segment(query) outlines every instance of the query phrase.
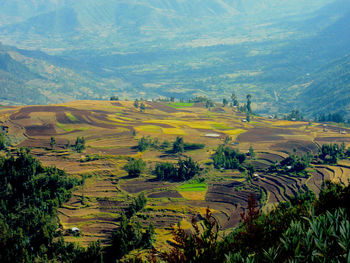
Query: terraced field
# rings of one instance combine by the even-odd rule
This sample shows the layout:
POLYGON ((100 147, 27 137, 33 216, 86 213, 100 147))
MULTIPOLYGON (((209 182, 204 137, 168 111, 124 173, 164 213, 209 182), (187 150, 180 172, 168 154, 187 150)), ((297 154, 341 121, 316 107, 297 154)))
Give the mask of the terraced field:
POLYGON ((120 214, 133 200, 136 196, 142 193, 146 196, 148 201, 145 210, 137 214, 138 219, 142 224, 154 223, 157 235, 156 247, 163 248, 168 246, 171 226, 181 224, 184 228, 188 228, 192 217, 202 217, 207 207, 212 209, 222 231, 230 229, 237 225, 240 220, 239 214, 247 207, 248 195, 254 194, 263 208, 270 208, 280 202, 286 200, 301 189, 310 189, 318 194, 324 179, 347 184, 350 177, 350 160, 343 160, 336 166, 315 164, 309 170, 309 178, 304 178, 281 173, 271 173, 267 171, 271 165, 284 159, 292 152, 300 155, 308 152, 317 153, 319 145, 323 143, 344 142, 349 146, 350 142, 349 133, 339 133, 339 128, 330 126, 327 132, 323 132, 323 126, 319 124, 310 125, 306 122, 292 122, 255 117, 250 123, 242 122, 245 116, 227 107, 218 106, 210 111, 200 104, 145 102, 146 111, 142 112, 129 101, 108 102, 104 101, 82 101, 60 105, 0 108, 0 125, 9 127, 9 136, 15 145, 28 147, 46 165, 54 165, 64 170, 73 176, 84 178, 85 184, 75 189, 73 196, 59 211, 59 218, 62 229, 78 227, 83 231, 81 237, 65 236, 68 241, 78 242, 84 245, 93 240, 102 239, 105 243, 114 229, 118 227, 120 214), (188 182, 158 182, 151 171, 157 162, 176 162, 178 156, 161 149, 150 149, 142 153, 137 151, 137 142, 143 136, 156 137, 161 144, 165 140, 171 142, 181 134, 185 142, 205 144, 205 148, 184 153, 200 163, 202 171, 200 176, 188 182), (214 169, 211 157, 218 145, 223 144, 226 136, 231 136, 230 145, 245 154, 252 145, 256 154, 255 158, 246 160, 254 165, 257 173, 251 181, 245 173, 234 170, 220 170, 214 169), (129 178, 123 168, 129 157, 142 158, 147 164, 146 172, 138 178, 129 178), (82 153, 77 153, 67 146, 68 142, 74 144, 76 137, 85 137, 87 149, 82 153), (50 137, 56 138, 56 145, 51 150, 50 137), (95 155, 93 161, 87 158, 95 155))

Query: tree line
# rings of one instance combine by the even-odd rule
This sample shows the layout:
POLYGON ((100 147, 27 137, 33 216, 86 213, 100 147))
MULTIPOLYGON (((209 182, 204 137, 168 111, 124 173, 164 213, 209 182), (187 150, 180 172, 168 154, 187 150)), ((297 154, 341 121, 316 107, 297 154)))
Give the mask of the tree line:
POLYGON ((59 227, 57 217, 57 208, 70 198, 74 187, 83 184, 82 180, 68 176, 65 172, 54 167, 44 167, 40 161, 33 157, 28 149, 20 149, 16 154, 6 157, 0 157, 0 262, 6 263, 19 262, 60 262, 83 263, 90 262, 94 263, 115 262, 130 251, 136 248, 150 248, 154 239, 154 228, 151 223, 145 230, 133 217, 145 207, 147 201, 144 195, 140 195, 134 199, 122 214, 119 228, 112 234, 112 244, 103 248, 100 241, 90 243, 87 248, 83 248, 76 244, 68 243, 63 240, 63 234, 59 227))

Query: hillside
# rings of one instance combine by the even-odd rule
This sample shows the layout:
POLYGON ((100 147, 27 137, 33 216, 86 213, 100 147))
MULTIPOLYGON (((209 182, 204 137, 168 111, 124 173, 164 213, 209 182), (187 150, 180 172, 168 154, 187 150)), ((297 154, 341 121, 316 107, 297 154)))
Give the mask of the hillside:
POLYGON ((293 152, 299 156, 318 153, 319 146, 326 143, 345 143, 346 148, 350 146, 350 129, 344 129, 340 135, 338 127, 329 126, 326 132, 322 124, 315 123, 310 125, 306 122, 292 122, 255 117, 250 123, 243 122, 245 115, 234 111, 230 108, 217 105, 209 111, 203 104, 159 102, 144 102, 146 110, 142 112, 130 101, 81 101, 58 105, 2 108, 0 111, 1 124, 9 127, 9 137, 19 147, 29 147, 33 155, 38 157, 46 166, 54 165, 64 170, 69 174, 84 178, 85 185, 76 188, 71 199, 59 209, 60 224, 64 230, 77 227, 83 231, 80 237, 65 236, 66 241, 78 241, 83 244, 99 239, 107 241, 111 232, 118 227, 121 214, 139 194, 143 193, 147 199, 147 205, 143 211, 137 213, 138 220, 145 226, 151 221, 156 229, 156 248, 167 249, 170 236, 170 227, 179 223, 183 228, 189 228, 192 216, 204 216, 205 210, 208 206, 213 210, 213 214, 223 231, 228 232, 239 223, 241 210, 247 207, 248 196, 253 193, 259 201, 263 209, 268 209, 282 201, 288 200, 301 189, 309 189, 318 194, 324 180, 347 184, 350 174, 350 160, 341 160, 338 164, 312 163, 311 167, 306 169, 307 173, 296 173, 286 170, 271 170, 274 164, 283 161, 293 152), (189 181, 162 181, 152 172, 158 163, 169 162, 175 164, 179 157, 183 158, 190 157, 199 164, 201 172, 189 181), (247 156, 240 171, 236 169, 215 167, 213 155, 228 135, 232 141, 226 141, 226 146, 239 150, 244 156, 253 146, 255 157, 247 156), (142 158, 147 167, 138 177, 128 176, 125 166, 131 158, 142 158), (185 143, 205 146, 187 150, 179 155, 172 152, 172 144, 178 136, 182 136, 185 143), (77 137, 83 138, 87 148, 81 153, 77 152, 74 145, 77 137), (150 141, 148 148, 139 153, 138 144, 143 137, 150 141), (247 174, 248 165, 254 166, 258 175, 251 179, 247 174), (50 145, 51 136, 55 138, 55 144, 50 145))
POLYGON ((350 117, 350 55, 326 65, 311 75, 314 80, 298 97, 301 106, 307 113, 318 114, 324 114, 340 112, 348 118, 350 117))
POLYGON ((64 102, 78 99, 93 98, 97 99, 110 96, 116 92, 121 92, 127 86, 120 78, 112 77, 100 84, 101 78, 97 78, 77 62, 47 55, 41 52, 20 50, 12 47, 4 46, 0 45, 0 103, 6 105, 10 104, 14 105, 23 104, 42 104, 64 102))

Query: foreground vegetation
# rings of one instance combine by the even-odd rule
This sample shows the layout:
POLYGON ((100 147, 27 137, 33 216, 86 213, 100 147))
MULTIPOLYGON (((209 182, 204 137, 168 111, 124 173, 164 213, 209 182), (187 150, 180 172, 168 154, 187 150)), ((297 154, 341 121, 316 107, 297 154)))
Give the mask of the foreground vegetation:
POLYGON ((193 231, 189 233, 180 228, 174 228, 173 233, 176 244, 170 252, 162 253, 161 258, 166 262, 206 262, 209 257, 211 262, 228 262, 232 263, 249 262, 349 262, 350 258, 350 223, 349 219, 350 211, 349 203, 350 199, 350 186, 344 187, 338 184, 334 184, 328 181, 323 186, 320 196, 317 200, 312 192, 304 192, 300 193, 289 201, 280 204, 275 209, 268 213, 262 213, 254 197, 250 197, 247 210, 241 214, 242 222, 234 231, 220 240, 218 234, 218 226, 209 208, 203 223, 204 230, 200 231, 196 220, 192 221, 193 231))
POLYGON ((0 262, 45 262, 49 261, 68 262, 102 262, 104 258, 106 262, 113 262, 135 248, 151 248, 155 228, 151 225, 143 234, 141 224, 130 220, 137 212, 143 209, 146 203, 145 196, 139 195, 126 211, 128 216, 123 213, 121 217, 120 227, 113 235, 111 246, 106 247, 103 252, 100 241, 91 243, 86 249, 75 244, 64 242, 62 229, 60 229, 57 219, 57 208, 70 197, 73 187, 82 183, 78 179, 69 177, 63 171, 53 167, 45 167, 26 150, 22 149, 17 152, 16 156, 11 156, 7 158, 0 158, 0 195, 1 199, 0 206, 0 244, 2 248, 0 252, 0 262))

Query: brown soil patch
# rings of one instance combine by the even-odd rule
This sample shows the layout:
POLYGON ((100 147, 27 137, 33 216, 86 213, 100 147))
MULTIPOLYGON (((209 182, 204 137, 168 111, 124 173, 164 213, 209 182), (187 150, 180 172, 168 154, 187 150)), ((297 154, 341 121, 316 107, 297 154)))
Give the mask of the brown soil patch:
POLYGON ((119 148, 115 148, 109 149, 108 148, 98 149, 90 148, 84 152, 85 154, 98 153, 96 152, 106 155, 130 155, 137 154, 137 149, 136 149, 129 147, 117 147, 119 148))
POLYGON ((156 228, 170 229, 168 230, 170 230, 172 226, 176 225, 179 222, 183 219, 186 218, 190 221, 190 218, 177 214, 167 213, 157 212, 153 212, 149 214, 150 216, 151 217, 144 222, 143 221, 144 225, 148 225, 150 221, 156 228))
POLYGON ((260 194, 251 191, 245 190, 237 190, 236 187, 240 185, 240 183, 232 182, 228 182, 226 183, 220 184, 216 184, 209 186, 206 196, 205 200, 207 201, 214 202, 227 203, 236 206, 247 207, 247 201, 250 194, 253 193, 256 195, 257 199, 260 199, 260 194))
POLYGON ((37 112, 58 112, 71 111, 75 111, 75 109, 62 106, 28 106, 30 107, 25 107, 20 109, 17 113, 12 114, 10 117, 11 120, 18 120, 28 118, 30 118, 30 113, 37 112))
POLYGON ((317 195, 319 194, 321 190, 321 186, 324 179, 324 178, 323 174, 318 171, 311 173, 312 177, 308 182, 307 184, 310 189, 317 195))
POLYGON ((265 152, 261 152, 263 153, 258 153, 258 158, 262 160, 265 160, 271 162, 279 162, 283 160, 284 158, 281 156, 276 154, 265 152))
POLYGON ((317 153, 318 151, 317 145, 309 141, 285 141, 287 142, 282 142, 274 144, 271 148, 271 149, 276 150, 283 151, 281 152, 289 153, 293 152, 293 149, 296 149, 298 153, 299 152, 304 153, 310 152, 317 153))
POLYGON ((147 105, 153 107, 151 108, 155 109, 168 113, 173 113, 178 112, 178 110, 174 108, 169 106, 162 103, 151 102, 147 102, 147 105))
POLYGON ((121 189, 130 193, 138 193, 146 190, 150 190, 169 187, 170 183, 158 181, 146 180, 138 180, 134 181, 128 181, 125 183, 121 185, 120 184, 121 189))
POLYGON ((103 200, 97 200, 100 207, 116 207, 121 205, 123 203, 119 201, 103 200))
POLYGON ((253 142, 272 141, 281 140, 285 139, 281 136, 286 135, 292 135, 293 133, 292 131, 284 129, 261 128, 253 128, 244 133, 239 135, 237 139, 240 142, 253 142))
POLYGON ((40 125, 26 126, 25 129, 26 129, 26 133, 30 136, 49 136, 57 134, 53 124, 43 124, 45 125, 40 125))
POLYGON ((171 191, 159 192, 150 194, 149 196, 148 194, 148 198, 182 198, 181 194, 177 191, 173 190, 171 191))
POLYGON ((321 143, 322 144, 327 142, 330 143, 335 143, 350 142, 350 137, 344 135, 340 137, 318 137, 314 140, 321 143))
POLYGON ((254 161, 251 161, 252 165, 258 170, 265 170, 269 168, 271 164, 265 163, 267 161, 263 162, 265 161, 252 160, 254 161))
POLYGON ((12 114, 10 117, 11 120, 18 120, 30 118, 30 114, 36 112, 52 112, 56 113, 56 117, 57 121, 63 124, 69 124, 73 123, 78 124, 90 124, 88 125, 109 129, 114 129, 118 125, 108 124, 113 122, 107 118, 108 112, 100 111, 96 111, 80 110, 73 108, 61 106, 32 106, 28 107, 21 108, 17 113, 12 114), (71 112, 75 116, 77 120, 75 121, 70 120, 66 115, 65 112, 71 112))
POLYGON ((114 106, 121 107, 125 107, 119 102, 112 102, 110 103, 114 106))

